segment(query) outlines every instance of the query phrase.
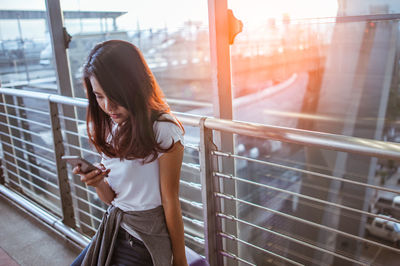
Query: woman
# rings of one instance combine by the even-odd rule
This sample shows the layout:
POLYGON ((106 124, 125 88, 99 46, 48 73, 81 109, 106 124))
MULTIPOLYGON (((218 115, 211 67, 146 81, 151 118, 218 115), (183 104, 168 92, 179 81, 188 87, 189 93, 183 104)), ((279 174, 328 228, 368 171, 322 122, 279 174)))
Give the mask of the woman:
POLYGON ((84 82, 88 99, 87 126, 90 141, 102 156, 101 169, 84 174, 80 170, 79 166, 74 168, 74 173, 79 174, 83 182, 94 187, 100 199, 110 205, 96 234, 89 245, 74 262, 73 265, 186 265, 183 225, 179 197, 179 182, 183 153, 183 127, 172 115, 168 106, 164 101, 164 96, 138 48, 126 41, 112 40, 97 44, 91 52, 84 67, 84 82))

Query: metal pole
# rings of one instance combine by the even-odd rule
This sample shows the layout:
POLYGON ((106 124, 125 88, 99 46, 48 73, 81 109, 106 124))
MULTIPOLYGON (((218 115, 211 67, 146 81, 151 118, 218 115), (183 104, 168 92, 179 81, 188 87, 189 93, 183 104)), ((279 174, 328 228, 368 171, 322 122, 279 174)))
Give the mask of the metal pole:
POLYGON ((219 204, 220 200, 215 198, 214 193, 219 191, 219 185, 218 178, 213 176, 214 169, 217 165, 211 152, 216 149, 213 139, 212 130, 204 128, 204 120, 207 118, 202 118, 200 122, 200 165, 201 169, 200 173, 202 189, 201 191, 202 196, 204 223, 205 249, 205 254, 208 261, 211 266, 223 264, 220 252, 222 248, 222 243, 221 238, 218 234, 221 230, 219 217, 218 219, 215 212, 219 212, 220 208, 219 204))
MULTIPOLYGON (((60 0, 46 0, 47 20, 49 27, 53 49, 53 54, 56 64, 58 91, 60 95, 74 97, 74 95, 69 64, 67 48, 66 31, 63 25, 63 14, 60 5, 60 0)), ((92 233, 91 229, 86 228, 85 224, 91 224, 92 222, 91 218, 84 214, 80 213, 78 218, 85 222, 81 224, 83 232, 88 233, 92 233)), ((71 106, 65 106, 64 104, 62 111, 64 116, 75 119, 77 116, 75 108, 71 106)), ((77 122, 65 121, 64 124, 66 130, 73 132, 78 132, 77 122)), ((79 138, 70 134, 67 134, 67 139, 68 143, 81 148, 80 140, 79 138)), ((76 206, 88 213, 91 213, 91 208, 88 204, 78 201, 76 206)), ((79 197, 89 201, 89 198, 87 193, 77 189, 76 194, 79 197)), ((82 155, 80 151, 70 147, 67 152, 72 155, 82 155)), ((80 185, 85 186, 75 174, 73 178, 75 183, 80 185)))
POLYGON ((63 25, 63 15, 61 9, 59 0, 46 0, 47 22, 49 26, 53 50, 53 55, 55 62, 57 77, 58 88, 59 94, 70 97, 74 97, 74 93, 72 88, 72 84, 69 64, 68 55, 66 47, 65 33, 65 29, 63 25))
POLYGON ((60 192, 61 201, 63 216, 63 223, 71 227, 71 228, 75 228, 74 210, 72 202, 71 190, 68 178, 68 174, 65 161, 61 160, 61 156, 64 155, 64 150, 63 141, 60 122, 58 116, 59 113, 57 104, 49 102, 49 107, 54 147, 55 155, 55 160, 57 168, 58 183, 60 192))
MULTIPOLYGON (((229 39, 229 28, 227 0, 208 0, 209 30, 211 61, 211 71, 213 86, 213 102, 214 116, 223 119, 232 120, 233 116, 232 103, 231 78, 231 69, 229 39)), ((232 133, 222 133, 217 132, 215 136, 215 141, 220 150, 234 153, 234 138, 232 133)), ((235 174, 235 167, 233 158, 223 158, 220 162, 220 167, 223 172, 229 174, 235 174)), ((237 217, 237 208, 236 203, 227 201, 221 203, 223 212, 230 215, 237 217)), ((232 180, 228 180, 231 182, 223 182, 223 188, 225 192, 236 196, 236 182, 232 180)), ((232 235, 237 236, 237 225, 230 223, 224 221, 223 227, 224 231, 232 235)), ((224 241, 226 250, 234 254, 238 255, 238 245, 229 241, 224 241)), ((233 265, 238 263, 230 261, 233 265)))

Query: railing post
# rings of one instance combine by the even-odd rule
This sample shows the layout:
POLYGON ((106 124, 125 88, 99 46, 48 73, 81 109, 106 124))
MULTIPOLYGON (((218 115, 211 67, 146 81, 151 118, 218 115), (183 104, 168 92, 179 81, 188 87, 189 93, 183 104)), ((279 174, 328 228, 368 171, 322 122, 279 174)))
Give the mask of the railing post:
POLYGON ((51 121, 51 125, 53 137, 54 148, 55 158, 57 170, 58 182, 60 193, 63 216, 63 223, 73 228, 75 228, 74 210, 72 202, 71 190, 68 178, 68 174, 65 161, 61 160, 61 156, 64 155, 64 150, 63 141, 60 122, 58 116, 59 113, 57 104, 49 101, 49 108, 51 121))
MULTIPOLYGON (((214 117, 230 120, 233 120, 231 69, 230 42, 230 18, 228 8, 228 0, 208 0, 209 29, 211 73, 213 89, 213 103, 214 117)), ((220 132, 216 132, 215 137, 215 142, 219 149, 228 153, 234 154, 234 137, 232 133, 220 132)), ((220 170, 227 174, 235 175, 235 161, 230 158, 222 158, 219 162, 220 166, 220 170)), ((221 204, 221 208, 225 214, 231 215, 237 217, 238 213, 237 203, 224 200, 221 204)), ((239 235, 237 224, 224 221, 222 227, 224 231, 236 237, 239 235)), ((236 181, 231 182, 224 182, 221 184, 225 193, 236 196, 237 192, 236 181)), ((240 254, 239 245, 234 242, 224 240, 224 248, 231 253, 236 254, 240 254)), ((230 261, 230 266, 238 265, 237 261, 230 261)))
MULTIPOLYGON (((56 73, 59 94, 68 97, 75 97, 71 75, 65 35, 66 31, 64 27, 63 14, 61 8, 60 0, 46 0, 46 6, 47 18, 53 49, 53 56, 55 61, 56 73)), ((84 212, 78 212, 79 222, 82 232, 90 235, 93 231, 87 226, 93 224, 92 218, 85 213, 92 213, 91 206, 85 202, 91 201, 88 193, 83 190, 72 188, 75 189, 74 193, 80 200, 76 200, 76 207, 84 212)), ((77 148, 73 147, 82 147, 80 138, 72 134, 66 133, 66 142, 72 145, 67 150, 69 155, 82 155, 81 151, 77 148)), ((75 108, 71 106, 63 105, 62 108, 62 114, 67 117, 74 119, 78 117, 75 108)), ((67 120, 63 120, 63 127, 68 131, 78 133, 78 126, 77 122, 67 120)), ((75 174, 72 178, 74 183, 84 188, 85 184, 75 174)))
POLYGON ((213 176, 214 168, 218 164, 214 163, 214 159, 211 153, 214 150, 216 150, 216 146, 213 142, 212 130, 206 129, 204 125, 205 117, 200 120, 200 166, 201 168, 200 173, 202 189, 202 197, 204 221, 205 252, 205 254, 210 266, 219 265, 223 264, 222 256, 218 253, 222 250, 222 241, 218 234, 220 230, 220 222, 215 213, 220 210, 219 202, 215 199, 214 192, 219 191, 219 184, 218 179, 213 176))

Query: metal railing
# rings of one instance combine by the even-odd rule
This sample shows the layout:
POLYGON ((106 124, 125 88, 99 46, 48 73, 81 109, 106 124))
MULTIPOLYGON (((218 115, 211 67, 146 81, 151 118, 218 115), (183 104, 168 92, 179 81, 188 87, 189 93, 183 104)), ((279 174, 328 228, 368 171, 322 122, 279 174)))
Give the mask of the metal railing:
MULTIPOLYGON (((363 227, 366 220, 382 216, 368 208, 361 208, 342 199, 348 197, 355 201, 365 202, 368 194, 382 192, 400 196, 400 190, 371 182, 367 179, 345 171, 329 173, 329 169, 312 165, 306 159, 301 164, 288 158, 252 158, 219 150, 214 143, 214 134, 221 132, 256 138, 261 142, 272 140, 299 147, 296 152, 311 149, 352 154, 363 158, 374 163, 379 159, 400 160, 400 145, 395 143, 243 122, 233 121, 175 113, 187 129, 187 134, 199 135, 198 143, 186 143, 184 160, 181 173, 181 200, 187 245, 207 258, 211 265, 230 264, 231 260, 247 265, 284 264, 295 265, 332 264, 334 260, 346 264, 368 265, 372 263, 375 258, 359 247, 353 250, 339 247, 336 242, 346 240, 350 245, 374 247, 387 251, 398 259, 400 255, 400 250, 389 242, 382 242, 378 239, 364 237, 364 230, 346 230, 339 224, 297 211, 299 209, 312 211, 316 214, 332 215, 332 220, 344 217, 358 223, 363 227), (365 197, 354 195, 340 195, 340 190, 330 192, 330 186, 337 183, 356 187, 365 197), (221 161, 226 159, 237 165, 235 174, 227 174, 221 167, 221 161), (334 200, 305 192, 304 188, 335 193, 334 200), (226 202, 234 202, 237 209, 235 216, 225 210, 226 202), (231 183, 237 188, 233 194, 223 190, 225 183, 231 183), (225 230, 230 223, 239 228, 235 234, 225 230), (230 250, 231 243, 235 243, 237 250, 230 250), (323 180, 328 187, 318 185, 323 180)), ((60 157, 64 154, 79 154, 93 161, 98 160, 98 156, 89 145, 85 129, 85 116, 86 100, 20 90, 1 88, 0 93, 0 138, 2 146, 2 165, 5 177, 0 191, 79 244, 84 246, 97 227, 106 206, 99 200, 95 192, 72 174, 60 157), (59 110, 66 106, 73 108, 76 117, 68 117, 59 110), (69 128, 68 123, 74 123, 75 127, 69 128)), ((396 217, 384 217, 387 221, 399 223, 396 217)))

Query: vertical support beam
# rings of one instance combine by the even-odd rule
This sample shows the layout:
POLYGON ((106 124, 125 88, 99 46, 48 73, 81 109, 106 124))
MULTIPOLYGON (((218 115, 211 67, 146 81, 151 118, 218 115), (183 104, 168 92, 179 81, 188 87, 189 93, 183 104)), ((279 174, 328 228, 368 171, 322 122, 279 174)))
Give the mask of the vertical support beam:
POLYGON ((214 192, 219 191, 219 184, 218 179, 213 176, 213 172, 216 166, 217 166, 211 152, 216 149, 213 139, 212 130, 205 128, 204 123, 206 118, 202 118, 200 122, 200 165, 201 169, 200 173, 202 189, 202 199, 203 207, 204 225, 205 247, 205 254, 208 261, 211 266, 218 265, 223 265, 222 258, 219 252, 222 250, 222 244, 221 237, 217 236, 220 229, 220 222, 215 213, 220 210, 219 200, 215 199, 214 192))
POLYGON ((61 158, 64 154, 64 149, 60 122, 58 116, 58 107, 56 103, 51 103, 49 100, 49 107, 53 139, 55 155, 55 159, 57 170, 58 182, 60 193, 62 209, 63 217, 63 223, 73 228, 75 228, 74 210, 72 202, 71 190, 68 178, 68 174, 65 162, 61 158))
POLYGON ((211 72, 214 92, 213 96, 214 116, 219 118, 232 120, 232 101, 231 78, 231 66, 229 40, 229 28, 228 17, 227 0, 208 0, 209 22, 210 45, 211 65, 212 70, 211 72))
POLYGON ((66 48, 66 44, 65 40, 64 35, 65 30, 63 26, 63 15, 61 9, 59 0, 46 0, 47 22, 49 26, 51 39, 53 50, 53 55, 55 63, 56 69, 58 89, 59 93, 64 96, 74 97, 68 58, 68 54, 66 48))
MULTIPOLYGON (((66 31, 63 25, 63 16, 60 5, 60 0, 46 0, 47 22, 49 27, 53 49, 53 54, 56 64, 58 91, 60 95, 71 97, 74 97, 74 91, 73 89, 67 52, 65 36, 66 31)), ((80 211, 79 218, 82 221, 81 226, 83 232, 88 233, 92 233, 91 229, 84 224, 92 224, 92 219, 80 211)), ((63 106, 63 115, 74 119, 77 117, 76 110, 71 106, 63 106)), ((81 147, 80 141, 79 137, 67 133, 67 142, 76 147, 81 147)), ((77 122, 65 121, 64 122, 65 129, 72 132, 78 132, 77 122)), ((77 207, 87 213, 91 213, 91 207, 83 201, 77 201, 77 207)), ((84 199, 85 201, 89 201, 88 193, 80 189, 74 193, 80 198, 84 199)), ((82 156, 81 152, 77 149, 73 148, 68 148, 68 154, 73 155, 78 155, 82 156)), ((84 187, 85 186, 75 174, 73 177, 74 183, 84 187)))
MULTIPOLYGON (((208 0, 209 30, 211 67, 211 71, 213 86, 213 98, 214 116, 218 118, 232 120, 233 116, 232 103, 231 77, 231 68, 229 40, 229 25, 227 4, 227 0, 208 0)), ((220 150, 229 153, 234 153, 234 139, 233 134, 227 133, 217 133, 215 137, 215 141, 220 150)), ((226 174, 235 174, 235 167, 233 158, 223 158, 220 162, 220 169, 226 174)), ((225 202, 221 207, 224 213, 230 215, 237 217, 237 207, 235 202, 225 202)), ((236 181, 230 180, 233 182, 223 182, 223 192, 229 194, 236 196, 236 181)), ((237 225, 228 221, 224 221, 223 226, 223 230, 228 233, 237 236, 237 225)), ((238 255, 238 248, 237 244, 228 241, 224 241, 226 250, 234 254, 238 255)), ((229 262, 236 264, 238 262, 229 262)))

